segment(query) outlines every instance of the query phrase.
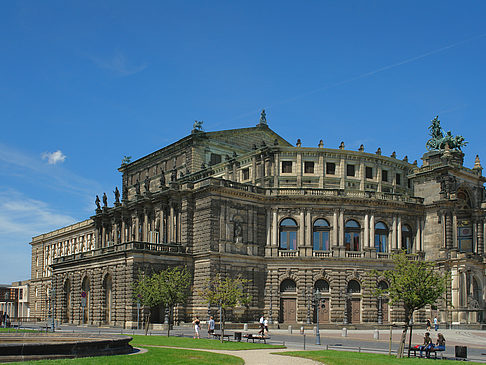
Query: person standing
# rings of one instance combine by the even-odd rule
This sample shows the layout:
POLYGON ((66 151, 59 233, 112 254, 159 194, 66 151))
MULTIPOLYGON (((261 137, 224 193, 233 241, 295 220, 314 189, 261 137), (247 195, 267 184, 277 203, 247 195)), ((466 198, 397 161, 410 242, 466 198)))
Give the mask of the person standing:
POLYGON ((429 319, 427 319, 426 324, 426 330, 429 331, 431 330, 431 320, 429 319))
POLYGON ((437 331, 439 327, 437 316, 435 316, 433 321, 434 323, 434 327, 435 331, 437 331))
POLYGON ((208 322, 208 338, 209 338, 214 334, 215 328, 215 322, 213 316, 210 316, 210 318, 208 322))
POLYGON ((260 329, 259 334, 264 335, 264 321, 265 319, 263 315, 262 315, 259 321, 260 327, 260 329))
POLYGON ((200 328, 200 321, 198 317, 196 316, 193 322, 192 322, 194 326, 195 336, 194 334, 194 339, 198 338, 199 340, 200 336, 199 332, 200 328))
POLYGON ((266 334, 268 335, 269 331, 268 330, 268 320, 266 317, 264 320, 264 329, 266 334))

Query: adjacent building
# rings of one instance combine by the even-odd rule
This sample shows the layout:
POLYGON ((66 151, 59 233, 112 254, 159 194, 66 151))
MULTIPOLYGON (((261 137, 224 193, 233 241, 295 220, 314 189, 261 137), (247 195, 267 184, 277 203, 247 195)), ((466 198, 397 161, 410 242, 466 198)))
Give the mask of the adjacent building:
MULTIPOLYGON (((485 180, 478 156, 472 169, 463 166, 462 139, 442 134, 438 120, 431 125, 432 137, 420 164, 401 157, 382 155, 381 150, 366 152, 363 146, 354 151, 346 149, 343 142, 337 149, 325 147, 322 141, 315 147, 303 147, 299 139, 293 146, 269 128, 264 113, 255 127, 204 133, 199 123, 195 123, 192 133, 178 141, 133 162, 125 161, 119 169, 122 175, 121 194, 115 189, 113 206, 109 206, 107 196, 97 197, 95 214, 87 220, 32 238, 31 311, 33 316, 45 318, 53 311, 57 320, 66 323, 137 327, 138 310, 131 285, 140 275, 172 266, 188 265, 193 275, 193 294, 185 305, 176 309, 177 320, 188 321, 196 314, 203 318, 213 309, 195 293, 205 282, 217 274, 242 276, 250 280, 246 289, 253 298, 248 308, 234 310, 229 316, 234 320, 256 320, 262 312, 274 322, 293 323, 311 323, 317 320, 311 301, 317 288, 326 300, 325 307, 319 309, 319 322, 333 324, 351 323, 358 325, 395 322, 403 319, 402 308, 389 306, 387 298, 373 296, 373 286, 388 287, 383 277, 377 279, 369 273, 392 267, 391 254, 406 249, 411 259, 435 261, 439 270, 452 273, 446 295, 434 305, 417 313, 417 321, 435 314, 443 324, 478 326, 485 321, 486 258, 484 244, 486 209, 485 180)), ((165 308, 152 311, 154 323, 163 323, 165 308)))

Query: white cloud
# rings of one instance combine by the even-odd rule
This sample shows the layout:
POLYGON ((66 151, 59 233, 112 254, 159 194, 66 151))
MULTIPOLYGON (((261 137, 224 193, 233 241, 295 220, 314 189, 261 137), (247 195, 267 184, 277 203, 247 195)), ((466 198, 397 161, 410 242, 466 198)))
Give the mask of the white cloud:
POLYGON ((106 58, 102 58, 94 56, 88 56, 94 64, 103 69, 110 71, 119 76, 128 76, 142 71, 147 68, 147 64, 134 65, 128 61, 123 53, 118 51, 112 57, 106 58))
POLYGON ((54 152, 46 152, 42 154, 42 158, 43 160, 47 159, 48 163, 51 164, 56 164, 60 162, 64 162, 66 158, 66 155, 63 154, 61 150, 58 150, 54 152))
POLYGON ((10 189, 0 192, 0 235, 18 234, 27 238, 70 224, 74 223, 75 219, 67 215, 55 211, 44 202, 29 198, 14 190, 10 189))

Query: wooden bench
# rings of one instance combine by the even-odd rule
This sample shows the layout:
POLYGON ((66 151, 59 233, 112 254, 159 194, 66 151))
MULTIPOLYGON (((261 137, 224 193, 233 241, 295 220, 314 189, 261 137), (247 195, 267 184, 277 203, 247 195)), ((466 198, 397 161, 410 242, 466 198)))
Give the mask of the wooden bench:
MULTIPOLYGON (((220 339, 221 339, 222 334, 220 333, 212 333, 213 338, 220 339)), ((230 337, 233 335, 228 334, 224 334, 223 337, 223 342, 225 338, 229 341, 230 341, 230 337)))
POLYGON ((268 338, 270 338, 263 335, 257 335, 249 334, 245 334, 243 337, 247 339, 247 343, 251 339, 254 344, 255 339, 256 340, 260 341, 259 342, 263 341, 266 345, 266 339, 268 338))
MULTIPOLYGON (((432 349, 425 351, 427 350, 422 350, 423 353, 425 353, 425 356, 430 358, 430 357, 432 353, 434 357, 433 358, 435 359, 442 358, 442 354, 445 350, 433 348, 432 349), (437 355, 438 353, 440 356, 439 358, 437 355), (428 357, 427 355, 428 353, 428 357)), ((413 352, 413 356, 416 357, 420 357, 420 349, 416 348, 412 348, 411 347, 410 352, 413 352), (419 356, 417 356, 417 352, 419 352, 419 356)))

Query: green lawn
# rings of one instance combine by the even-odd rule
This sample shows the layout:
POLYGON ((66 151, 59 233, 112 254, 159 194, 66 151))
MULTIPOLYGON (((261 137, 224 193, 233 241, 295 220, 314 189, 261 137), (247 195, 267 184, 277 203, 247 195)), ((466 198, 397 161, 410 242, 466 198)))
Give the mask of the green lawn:
POLYGON ((0 332, 14 333, 21 332, 37 332, 33 330, 28 330, 22 329, 18 330, 13 328, 0 328, 0 332))
POLYGON ((67 364, 65 365, 84 364, 117 365, 133 364, 135 365, 164 364, 177 365, 181 364, 222 365, 240 365, 245 363, 241 358, 233 356, 213 353, 202 351, 196 351, 181 349, 150 348, 147 353, 135 355, 124 355, 97 357, 57 360, 46 360, 22 362, 16 364, 26 364, 39 365, 43 364, 50 365, 67 364))
POLYGON ((265 348, 269 349, 274 348, 285 348, 284 346, 270 345, 261 343, 241 342, 234 342, 224 341, 222 344, 220 341, 211 339, 197 339, 178 337, 155 336, 133 335, 133 340, 129 343, 133 346, 153 345, 160 346, 166 346, 186 348, 206 349, 229 350, 236 350, 259 349, 265 348))
MULTIPOLYGON (((362 353, 342 351, 325 350, 323 351, 300 351, 277 353, 280 355, 300 357, 306 358, 321 362, 327 365, 378 365, 382 364, 384 365, 405 364, 409 365, 420 364, 433 364, 434 360, 421 358, 408 358, 398 359, 394 356, 390 356, 382 354, 378 354, 362 353)), ((439 364, 453 364, 457 365, 457 361, 447 360, 441 360, 439 364)), ((475 364, 475 362, 469 362, 467 363, 475 364)))

